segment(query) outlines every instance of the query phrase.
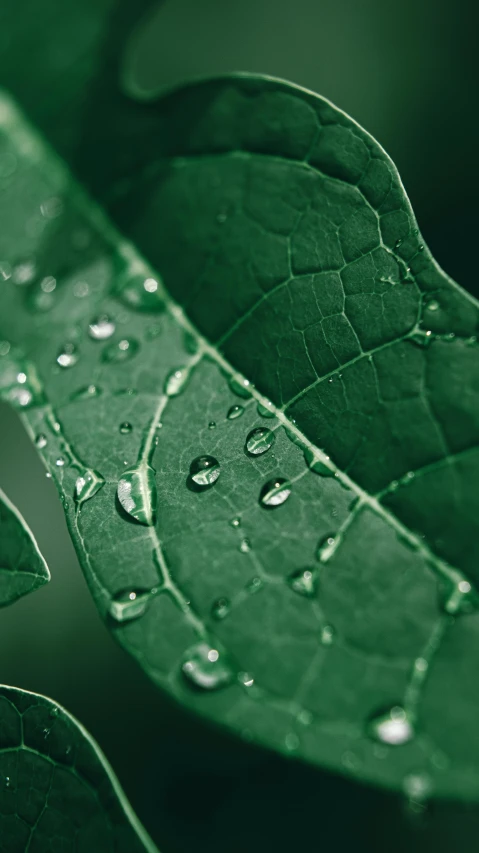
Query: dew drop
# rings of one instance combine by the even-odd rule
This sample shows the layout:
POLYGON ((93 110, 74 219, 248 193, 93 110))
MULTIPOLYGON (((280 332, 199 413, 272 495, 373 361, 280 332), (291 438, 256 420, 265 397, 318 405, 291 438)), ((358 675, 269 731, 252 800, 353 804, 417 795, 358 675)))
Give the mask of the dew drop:
POLYGON ((266 508, 274 508, 283 504, 289 497, 291 493, 291 484, 284 478, 278 477, 270 480, 262 487, 259 500, 261 505, 266 508))
POLYGON ((205 455, 194 458, 190 466, 190 474, 191 478, 196 485, 204 489, 214 484, 217 480, 220 474, 220 466, 218 460, 212 456, 205 455))
POLYGON ((230 407, 227 413, 227 420, 234 420, 243 415, 245 410, 243 406, 239 405, 234 405, 230 407))
POLYGON ((249 553, 252 549, 251 541, 247 538, 245 537, 241 542, 239 548, 239 550, 243 553, 249 553))
POLYGON ((154 594, 151 590, 128 589, 118 592, 114 597, 110 603, 108 612, 111 618, 120 623, 130 621, 143 615, 150 603, 154 594))
POLYGON ((71 394, 70 398, 71 400, 82 399, 86 399, 91 398, 97 396, 101 393, 101 389, 93 384, 87 386, 83 386, 76 391, 71 394))
POLYGON ((318 584, 319 576, 317 567, 309 567, 296 570, 289 575, 287 579, 287 582, 290 588, 295 592, 307 598, 313 598, 316 593, 318 584))
POLYGON ((298 713, 297 720, 300 724, 304 726, 310 726, 313 720, 313 715, 308 709, 303 709, 298 713))
POLYGON ((254 678, 252 674, 247 672, 241 672, 237 674, 239 683, 248 688, 252 687, 254 684, 254 678))
POLYGON ((216 620, 220 621, 224 619, 229 613, 231 609, 231 603, 228 598, 221 597, 223 598, 219 598, 213 603, 211 611, 212 617, 216 620))
POLYGON ((332 625, 324 625, 321 631, 320 640, 322 645, 328 646, 333 644, 335 635, 335 631, 332 625))
POLYGON ((189 370, 182 368, 170 372, 165 380, 164 389, 164 393, 169 397, 178 396, 185 388, 189 378, 189 370))
POLYGON ((276 417, 273 405, 270 401, 265 400, 264 404, 258 402, 257 409, 258 414, 262 417, 268 418, 272 418, 276 417))
POLYGON ((155 478, 155 473, 151 467, 143 464, 136 468, 125 471, 118 483, 117 494, 119 502, 125 512, 141 524, 149 526, 153 525, 155 520, 157 500, 157 494, 155 478))
POLYGON ((72 343, 66 343, 61 349, 56 359, 59 366, 66 369, 73 366, 77 363, 78 359, 78 353, 74 344, 72 343))
POLYGON ((4 783, 6 788, 9 788, 11 783, 10 778, 9 776, 5 776, 5 778, 4 783))
POLYGON ((32 282, 36 275, 36 262, 32 259, 28 259, 19 263, 13 268, 12 277, 13 282, 17 285, 26 285, 32 282))
POLYGON ((257 576, 255 576, 247 583, 245 588, 249 593, 254 594, 258 592, 263 589, 264 584, 261 578, 257 576))
POLYGON ((273 445, 275 441, 275 436, 274 432, 266 427, 260 427, 252 430, 248 435, 246 441, 245 448, 248 453, 253 456, 261 455, 268 451, 273 445))
POLYGON ((141 275, 120 279, 116 289, 116 296, 127 306, 139 311, 155 313, 159 313, 165 311, 165 304, 160 279, 157 277, 141 275))
POLYGON ((100 341, 106 340, 114 334, 116 326, 114 322, 106 315, 100 315, 100 316, 91 321, 88 328, 89 335, 93 340, 100 341))
POLYGON ((402 238, 398 238, 395 243, 394 246, 395 249, 398 249, 401 245, 403 241, 402 238))
POLYGON ((242 377, 231 377, 228 382, 231 391, 238 396, 248 400, 252 395, 252 386, 249 380, 241 378, 242 377))
POLYGON ((327 562, 333 554, 338 544, 335 537, 331 534, 328 534, 320 540, 317 551, 317 559, 321 562, 327 562))
POLYGON ((424 244, 419 244, 418 249, 419 252, 423 252, 425 247, 424 248, 424 244))
POLYGON ((119 428, 119 432, 124 435, 129 434, 131 433, 133 428, 130 422, 125 421, 120 424, 119 428))
POLYGON ((123 339, 118 342, 111 344, 102 351, 102 361, 109 363, 121 363, 126 361, 135 356, 139 349, 139 343, 133 339, 123 339))
POLYGON ((214 421, 210 421, 208 425, 208 428, 211 430, 216 428, 216 422, 214 421))
POLYGON ((431 343, 434 337, 431 330, 417 330, 408 336, 407 340, 409 340, 417 346, 423 348, 427 348, 431 343))
POLYGON ((38 434, 35 438, 35 445, 39 450, 44 449, 47 445, 47 439, 45 435, 43 434, 38 434))
POLYGON ((307 447, 304 451, 304 457, 307 464, 311 471, 324 477, 335 477, 335 470, 328 465, 329 457, 325 455, 324 461, 318 458, 313 450, 307 447))
POLYGON ((76 503, 79 505, 96 495, 105 483, 104 478, 97 472, 92 469, 85 469, 77 478, 75 484, 74 498, 76 503))
POLYGON ((426 306, 427 310, 433 312, 437 311, 440 307, 440 305, 438 301, 434 299, 429 302, 426 306))
POLYGON ((189 650, 182 664, 182 672, 189 684, 193 687, 205 690, 214 690, 231 684, 235 676, 232 668, 225 655, 205 642, 199 642, 189 650))
POLYGON ((414 730, 412 722, 405 709, 400 706, 395 706, 387 712, 373 719, 370 723, 368 728, 370 735, 382 743, 395 746, 405 744, 412 740, 414 736, 414 730))
POLYGON ((448 578, 442 578, 439 584, 439 602, 442 610, 451 615, 462 615, 471 613, 478 609, 479 603, 479 597, 470 582, 465 579, 455 582, 448 578))
POLYGON ((240 517, 234 517, 234 518, 229 521, 231 522, 229 522, 232 527, 237 528, 241 525, 241 521, 240 517))
POLYGON ((42 279, 40 283, 40 287, 43 293, 47 294, 51 294, 56 288, 57 283, 55 278, 52 276, 47 276, 42 279))

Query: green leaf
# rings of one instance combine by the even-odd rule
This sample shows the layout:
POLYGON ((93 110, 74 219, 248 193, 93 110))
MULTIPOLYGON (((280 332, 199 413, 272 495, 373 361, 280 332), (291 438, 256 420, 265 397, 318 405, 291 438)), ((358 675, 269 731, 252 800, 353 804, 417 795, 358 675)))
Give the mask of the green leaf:
POLYGON ((157 849, 135 816, 106 758, 86 730, 66 711, 47 697, 0 684, 0 849, 9 853, 38 852, 54 849, 86 851, 93 853, 157 853, 157 849))
MULTIPOLYGON (((70 529, 98 607, 114 633, 154 681, 188 707, 262 744, 377 784, 405 790, 412 799, 432 795, 477 798, 479 755, 475 736, 477 617, 475 612, 478 556, 477 511, 479 362, 477 356, 477 302, 440 271, 423 242, 395 168, 378 144, 341 111, 312 93, 265 77, 237 75, 184 86, 155 104, 129 107, 112 93, 110 111, 105 87, 93 84, 84 138, 63 136, 67 121, 80 122, 75 102, 65 117, 54 87, 49 114, 22 77, 15 88, 34 117, 109 212, 109 219, 83 192, 5 98, 2 107, 2 131, 18 160, 0 225, 9 279, 2 292, 2 315, 10 318, 3 332, 33 385, 39 376, 37 395, 22 409, 31 436, 48 435, 42 455, 62 493, 70 529), (78 497, 78 480, 90 476, 97 485, 87 501, 78 497), (43 213, 46 200, 63 197, 63 214, 53 218, 43 213), (266 426, 276 441, 250 444, 251 431, 266 426), (25 259, 33 259, 39 272, 25 273, 25 259)), ((68 71, 78 84, 81 68, 68 71)))
POLYGON ((0 606, 10 604, 22 596, 38 588, 50 580, 50 572, 31 531, 23 518, 0 488, 0 606))

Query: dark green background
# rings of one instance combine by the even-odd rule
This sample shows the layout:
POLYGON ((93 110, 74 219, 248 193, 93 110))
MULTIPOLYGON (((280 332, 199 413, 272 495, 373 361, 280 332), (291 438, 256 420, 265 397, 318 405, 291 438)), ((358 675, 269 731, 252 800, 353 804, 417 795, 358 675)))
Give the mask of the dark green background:
MULTIPOLYGON (((436 850, 462 850, 477 844, 479 814, 450 804, 438 804, 422 815, 410 814, 399 799, 363 788, 349 782, 253 749, 194 720, 159 694, 107 634, 90 599, 68 537, 60 503, 15 415, 0 407, 0 483, 30 523, 52 571, 52 584, 0 613, 0 681, 47 694, 73 712, 97 738, 114 767, 136 811, 164 853, 306 850, 419 851, 432 844, 436 850)), ((473 259, 479 222, 477 199, 479 179, 475 162, 479 139, 479 124, 476 111, 477 49, 471 2, 436 0, 293 0, 171 0, 159 5, 129 51, 128 66, 139 87, 150 90, 193 75, 228 70, 257 71, 283 77, 322 93, 354 117, 380 141, 396 162, 427 242, 443 267, 465 287, 479 294, 473 259)))

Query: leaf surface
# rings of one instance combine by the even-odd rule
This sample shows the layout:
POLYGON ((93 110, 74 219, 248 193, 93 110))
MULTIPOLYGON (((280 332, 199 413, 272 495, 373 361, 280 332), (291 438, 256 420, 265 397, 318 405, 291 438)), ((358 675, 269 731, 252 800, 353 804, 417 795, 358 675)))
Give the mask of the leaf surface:
POLYGON ((0 849, 6 853, 42 853, 54 843, 57 849, 85 851, 99 853, 159 853, 133 813, 118 782, 100 749, 83 727, 66 711, 49 699, 34 693, 0 685, 0 849))
POLYGON ((50 580, 50 572, 32 533, 21 515, 0 488, 0 606, 10 604, 22 596, 38 588, 50 580))
POLYGON ((97 110, 98 159, 91 165, 52 129, 53 140, 109 211, 109 219, 89 200, 6 99, 2 129, 21 162, 9 184, 11 203, 3 220, 3 253, 12 270, 1 296, 15 359, 24 359, 26 375, 38 376, 37 391, 23 413, 31 434, 49 433, 43 456, 63 495, 70 529, 99 609, 116 635, 154 681, 191 708, 260 743, 379 784, 404 789, 411 798, 434 794, 476 798, 479 792, 475 738, 477 618, 474 591, 478 566, 477 503, 479 361, 477 357, 477 303, 439 269, 424 245, 394 165, 376 142, 331 103, 293 86, 265 78, 241 75, 189 85, 140 110, 137 136, 129 122, 119 123, 110 159, 103 156, 105 127, 97 110), (18 283, 22 258, 41 259, 41 271, 18 283), (45 199, 63 197, 63 212, 52 221, 41 212, 45 199), (273 431, 274 443, 249 437, 259 427, 273 431), (94 337, 91 327, 114 325, 111 336, 94 337), (94 484, 79 496, 78 479, 94 484), (40 222, 25 233, 24 220, 40 222))

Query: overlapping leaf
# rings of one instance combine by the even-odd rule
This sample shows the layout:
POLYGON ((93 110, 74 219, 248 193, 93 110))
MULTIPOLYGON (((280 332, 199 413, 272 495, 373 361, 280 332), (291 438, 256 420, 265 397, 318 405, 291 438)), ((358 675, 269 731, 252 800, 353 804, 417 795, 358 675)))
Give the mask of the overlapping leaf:
POLYGON ((34 537, 24 520, 0 488, 0 606, 12 603, 20 597, 38 588, 50 580, 50 574, 44 559, 39 550, 34 537))

